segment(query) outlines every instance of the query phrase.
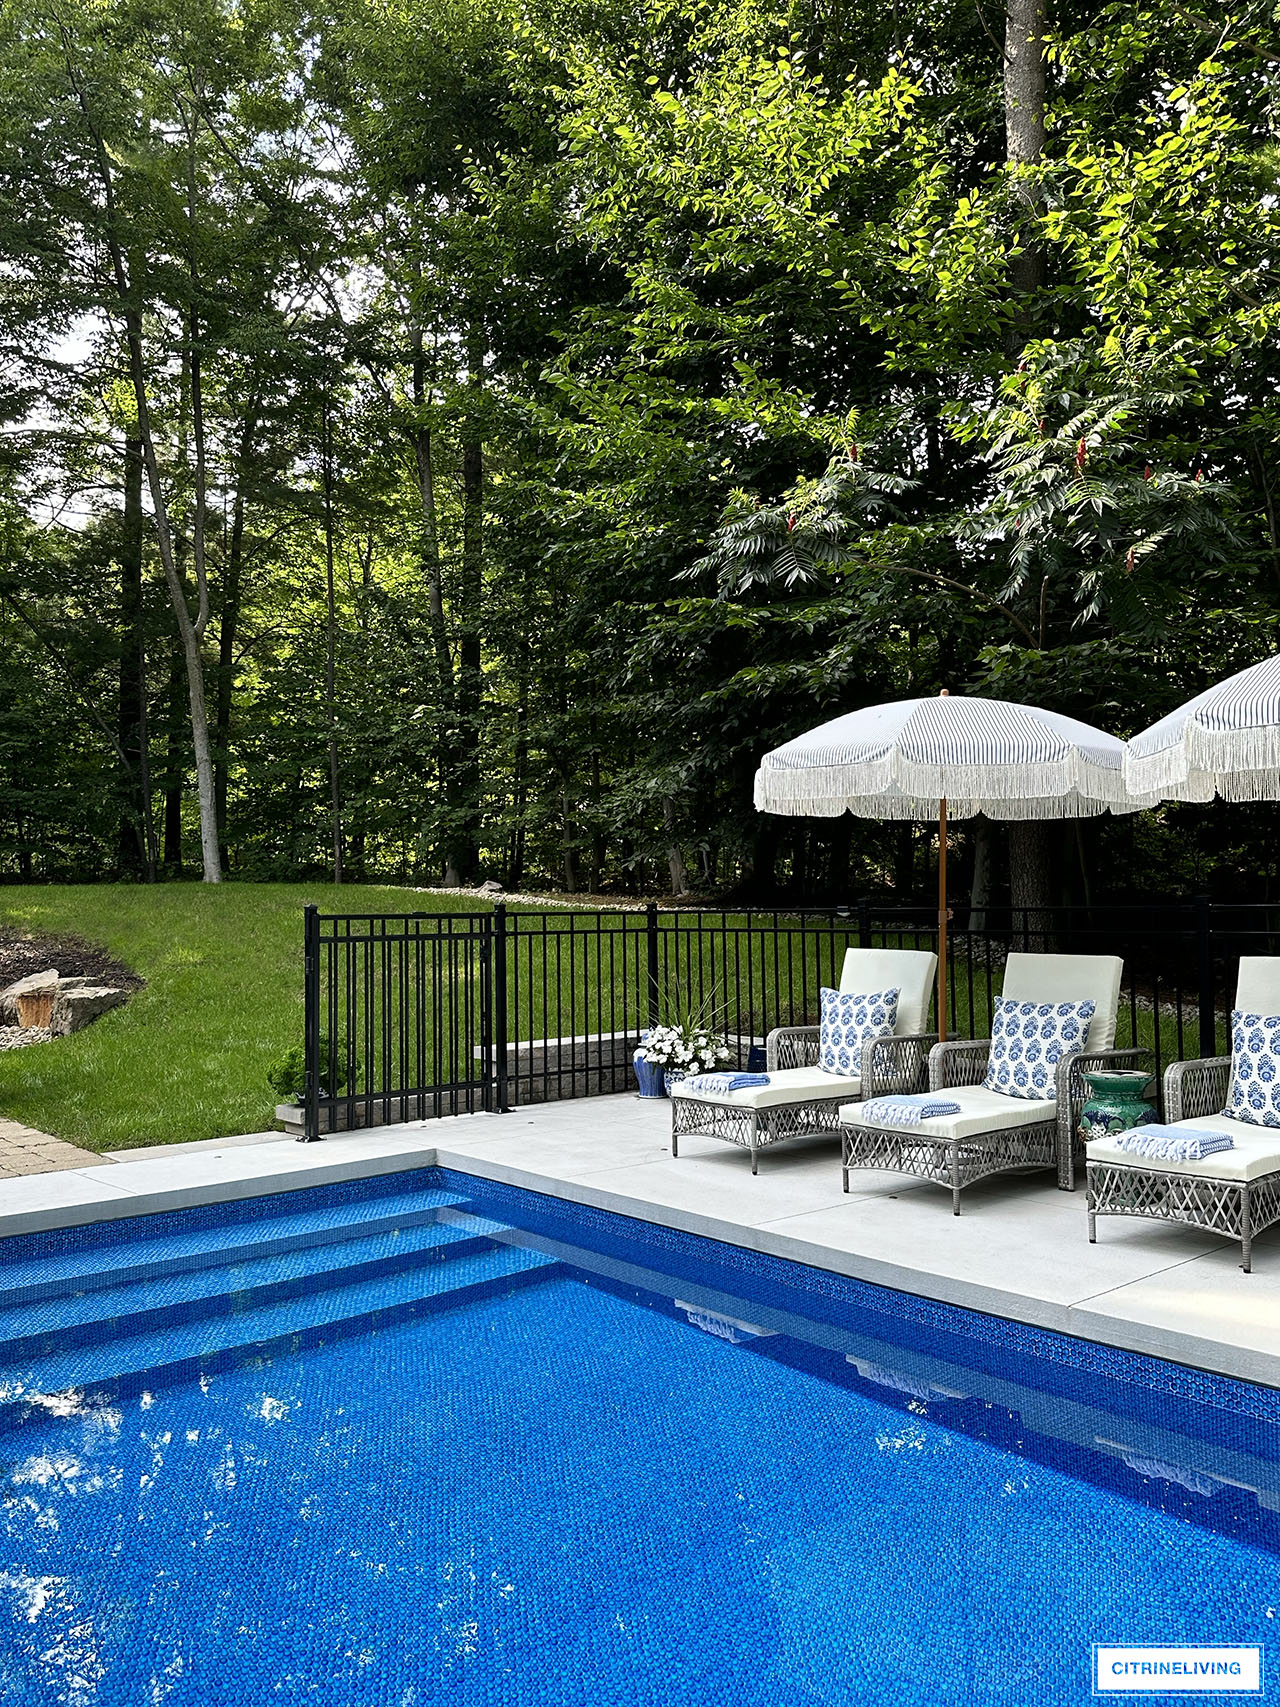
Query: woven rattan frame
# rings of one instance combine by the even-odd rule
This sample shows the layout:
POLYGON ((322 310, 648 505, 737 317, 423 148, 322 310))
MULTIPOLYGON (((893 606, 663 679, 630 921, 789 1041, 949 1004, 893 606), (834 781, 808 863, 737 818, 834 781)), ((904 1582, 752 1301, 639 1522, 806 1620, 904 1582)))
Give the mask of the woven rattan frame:
POLYGON ((1240 1241, 1243 1272, 1251 1272, 1251 1248, 1253 1236, 1280 1220, 1280 1169, 1251 1181, 1243 1182, 1151 1169, 1140 1164, 1089 1161, 1087 1168, 1089 1240, 1096 1243, 1096 1222, 1098 1215, 1127 1215, 1178 1223, 1240 1241))
MULTIPOLYGON (((1241 1241, 1243 1271, 1251 1273, 1251 1246, 1254 1235, 1280 1220, 1280 1169, 1246 1182, 1153 1169, 1136 1156, 1133 1162, 1088 1162, 1087 1181, 1090 1242, 1096 1242, 1096 1218, 1100 1215, 1128 1215, 1173 1222, 1241 1241)), ((1231 1070, 1231 1056, 1174 1063, 1166 1070, 1164 1082, 1166 1116, 1171 1123, 1222 1113, 1227 1101, 1231 1070)))
MULTIPOLYGON (((681 1096, 671 1097, 671 1154, 677 1158, 681 1136, 713 1137, 749 1149, 752 1174, 757 1174, 758 1151, 791 1138, 834 1135, 840 1131, 838 1109, 856 1099, 846 1085, 823 1098, 808 1092, 796 1102, 755 1109, 733 1101, 681 1096)), ((860 1096, 924 1089, 930 1048, 936 1041, 936 1033, 869 1040, 863 1047, 860 1083, 860 1096)), ((819 1027, 775 1029, 766 1039, 766 1059, 769 1072, 817 1063, 819 1048, 819 1027)))
POLYGON ((1164 1083, 1166 1118, 1171 1123, 1223 1112, 1227 1102, 1231 1070, 1231 1056, 1174 1063, 1166 1070, 1164 1083))
MULTIPOLYGON (((1010 1128, 999 1128, 957 1139, 930 1137, 910 1128, 885 1128, 847 1124, 843 1126, 842 1187, 848 1193, 850 1171, 858 1168, 897 1171, 929 1180, 952 1190, 953 1214, 960 1215, 960 1193, 968 1186, 997 1173, 1022 1169, 1057 1168, 1060 1189, 1074 1190, 1076 1146, 1080 1112, 1088 1095, 1084 1072, 1146 1053, 1138 1049, 1097 1051, 1063 1058, 1056 1071, 1056 1114, 1053 1119, 1010 1128)), ((938 1043, 929 1054, 929 1089, 936 1090, 981 1083, 985 1079, 991 1039, 938 1043)))

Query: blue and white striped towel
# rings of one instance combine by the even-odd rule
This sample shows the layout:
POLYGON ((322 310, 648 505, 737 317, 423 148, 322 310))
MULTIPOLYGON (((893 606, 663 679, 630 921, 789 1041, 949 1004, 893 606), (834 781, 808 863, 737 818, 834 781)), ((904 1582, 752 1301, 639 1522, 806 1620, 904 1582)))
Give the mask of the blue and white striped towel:
POLYGON ((768 1074, 741 1072, 713 1072, 690 1076, 683 1080, 683 1088, 709 1094, 722 1094, 738 1090, 767 1086, 771 1082, 768 1074))
POLYGON ((893 1095, 873 1098, 864 1102, 858 1111, 859 1123, 899 1126, 915 1125, 925 1120, 960 1112, 960 1103, 931 1093, 922 1093, 911 1095, 893 1095))
POLYGON ((1130 1129, 1117 1138, 1117 1147, 1130 1153, 1169 1160, 1200 1160, 1212 1154, 1234 1148, 1233 1138, 1228 1134, 1207 1129, 1197 1129, 1157 1123, 1150 1123, 1130 1129))

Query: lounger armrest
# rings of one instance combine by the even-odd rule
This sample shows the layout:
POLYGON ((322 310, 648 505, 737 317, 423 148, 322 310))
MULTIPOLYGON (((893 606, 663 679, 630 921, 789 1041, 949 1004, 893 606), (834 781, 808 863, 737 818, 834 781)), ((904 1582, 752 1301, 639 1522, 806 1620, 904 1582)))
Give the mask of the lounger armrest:
POLYGON ((1090 1093, 1085 1077, 1088 1072, 1102 1068, 1135 1069, 1153 1061, 1152 1051, 1139 1047, 1075 1053, 1061 1058, 1054 1073, 1058 1131, 1059 1183, 1061 1189, 1074 1190, 1075 1176, 1075 1155, 1081 1113, 1090 1093))
POLYGON ((986 1076, 991 1040, 987 1039, 950 1041, 935 1044, 929 1054, 929 1090, 935 1090, 964 1085, 980 1084, 986 1076))
POLYGON ((1227 1102, 1231 1075, 1232 1057, 1224 1056, 1174 1063, 1166 1069, 1164 1084, 1166 1117, 1170 1123, 1223 1112, 1227 1102))
POLYGON ((820 1057, 821 1026, 776 1028, 768 1033, 766 1039, 766 1070, 770 1073, 788 1068, 817 1065, 820 1057))
POLYGON ((862 1047, 861 1074, 861 1093, 863 1098, 880 1095, 911 1094, 925 1089, 931 1047, 937 1043, 937 1033, 912 1035, 901 1035, 867 1040, 862 1047))

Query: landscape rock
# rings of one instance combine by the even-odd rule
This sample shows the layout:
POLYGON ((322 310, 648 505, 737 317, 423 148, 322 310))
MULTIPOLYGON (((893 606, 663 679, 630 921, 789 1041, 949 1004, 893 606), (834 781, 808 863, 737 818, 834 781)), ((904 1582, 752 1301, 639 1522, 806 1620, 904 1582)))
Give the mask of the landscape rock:
POLYGON ((50 1028, 53 1036, 67 1036, 82 1029, 104 1013, 124 1003, 128 997, 128 992, 117 988, 88 985, 79 980, 69 981, 81 986, 70 990, 60 984, 55 996, 50 1028))
POLYGON ((19 1023, 18 998, 56 992, 59 982, 59 974, 55 969, 49 968, 25 976, 12 983, 0 993, 0 1024, 15 1025, 19 1023))
POLYGON ((477 893, 481 896, 501 897, 505 892, 503 886, 494 880, 488 880, 479 886, 477 893))

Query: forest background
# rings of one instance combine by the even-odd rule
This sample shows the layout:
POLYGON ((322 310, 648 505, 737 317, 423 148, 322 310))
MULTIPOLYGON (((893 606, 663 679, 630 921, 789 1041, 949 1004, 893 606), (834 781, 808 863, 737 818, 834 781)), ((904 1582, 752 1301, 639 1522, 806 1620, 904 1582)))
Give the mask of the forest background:
MULTIPOLYGON (((1280 612, 1276 16, 1259 5, 1209 18, 1188 7, 944 0, 910 9, 856 0, 236 0, 1 0, 0 72, 0 879, 330 878, 765 899, 925 893, 929 827, 779 820, 754 813, 750 781, 762 751, 842 709, 943 688, 1041 703, 1129 735, 1207 684, 1274 651, 1280 612)), ((980 903, 1190 892, 1264 901, 1277 895, 1275 807, 1181 808, 1076 826, 959 826, 960 873, 980 903)))

